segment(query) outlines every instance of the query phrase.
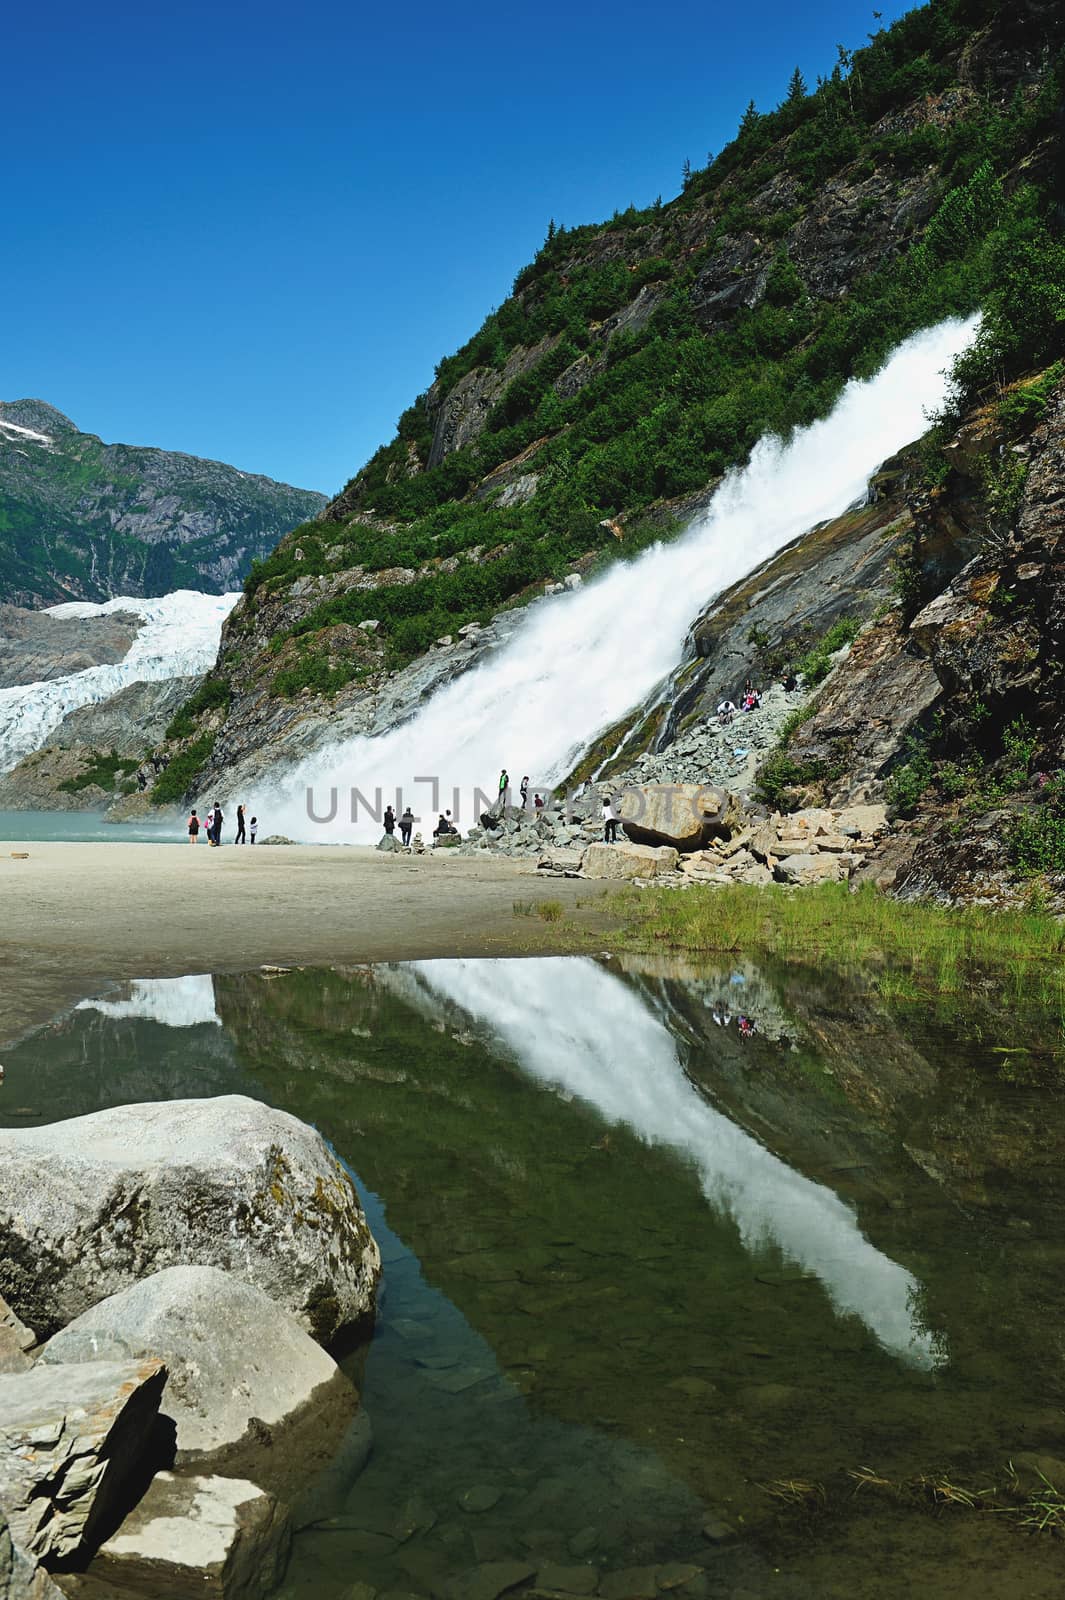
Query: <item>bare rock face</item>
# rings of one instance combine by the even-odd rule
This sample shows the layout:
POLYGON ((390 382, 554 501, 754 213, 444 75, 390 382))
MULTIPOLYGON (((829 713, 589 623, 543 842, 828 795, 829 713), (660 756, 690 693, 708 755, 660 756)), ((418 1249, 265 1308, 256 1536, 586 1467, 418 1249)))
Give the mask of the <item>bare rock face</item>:
POLYGON ((623 820, 626 835, 635 843, 671 846, 679 852, 700 849, 715 826, 720 824, 728 809, 728 795, 718 788, 687 783, 653 784, 626 788, 618 797, 617 808, 623 820))
POLYGON ((0 1377, 0 1506, 6 1514, 14 1542, 35 1560, 50 1565, 63 1563, 89 1547, 111 1519, 124 1509, 123 1498, 144 1457, 151 1452, 166 1369, 160 1361, 100 1362, 87 1365, 37 1367, 31 1372, 0 1377))
POLYGON ((50 1334, 102 1301, 166 1267, 191 1264, 216 1266, 243 1278, 286 1307, 315 1338, 326 1343, 372 1311, 381 1260, 349 1176, 318 1133, 289 1115, 242 1096, 125 1106, 46 1126, 0 1132, 0 1288, 17 1314, 39 1334, 50 1334))
POLYGON ((593 843, 588 846, 583 859, 583 875, 590 878, 622 880, 655 878, 675 869, 678 861, 678 850, 669 846, 649 846, 637 844, 617 844, 593 843))
POLYGON ((29 1352, 36 1346, 36 1336, 14 1314, 4 1300, 0 1297, 0 1374, 16 1372, 27 1370, 33 1363, 29 1352))
POLYGON ((253 1477, 263 1487, 291 1499, 333 1460, 357 1407, 358 1395, 328 1354, 307 1334, 296 1318, 247 1281, 211 1266, 171 1266, 96 1305, 52 1338, 38 1356, 42 1365, 158 1357, 165 1361, 170 1375, 162 1404, 162 1414, 176 1424, 177 1464, 253 1477))
POLYGON ((118 1531, 102 1545, 77 1593, 93 1597, 134 1595, 157 1600, 186 1600, 193 1595, 209 1600, 260 1600, 278 1586, 284 1574, 292 1537, 286 1511, 274 1498, 247 1480, 215 1476, 181 1477, 165 1472, 157 1474, 146 1494, 118 1531))

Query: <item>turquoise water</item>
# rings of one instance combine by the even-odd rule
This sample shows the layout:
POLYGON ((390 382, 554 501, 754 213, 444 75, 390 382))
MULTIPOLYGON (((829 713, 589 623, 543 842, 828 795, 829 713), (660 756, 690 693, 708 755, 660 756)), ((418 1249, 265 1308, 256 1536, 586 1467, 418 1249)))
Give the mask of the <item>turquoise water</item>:
POLYGON ((462 961, 135 983, 63 1017, 7 1054, 0 1124, 55 1120, 116 1103, 242 1092, 282 1106, 320 1127, 355 1174, 384 1257, 384 1290, 373 1342, 347 1359, 373 1429, 373 1450, 333 1502, 298 1533, 283 1600, 363 1600, 364 1596, 459 1600, 541 1590, 609 1596, 880 1597, 1059 1596, 1065 1569, 1060 1542, 1026 1535, 1011 1511, 1008 1462, 1065 1460, 1065 1372, 1058 1357, 1065 1318, 1065 1104, 1042 1019, 965 1005, 941 1013, 885 1003, 833 974, 766 970, 738 958, 727 970, 646 969, 613 960, 462 961), (991 1515, 935 1499, 934 1482, 1001 1487, 1004 1514, 991 1515))
POLYGON ((151 820, 117 824, 106 822, 100 812, 0 811, 0 840, 16 842, 122 842, 187 843, 181 819, 171 817, 164 821, 151 820))

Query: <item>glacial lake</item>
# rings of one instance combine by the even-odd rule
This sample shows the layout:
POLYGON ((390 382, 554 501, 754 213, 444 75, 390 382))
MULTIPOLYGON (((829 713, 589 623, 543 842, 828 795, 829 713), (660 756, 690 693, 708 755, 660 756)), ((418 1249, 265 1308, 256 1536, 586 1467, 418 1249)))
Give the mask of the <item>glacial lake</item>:
POLYGON ((76 843, 115 842, 138 843, 187 843, 183 819, 172 815, 161 821, 146 820, 126 823, 108 823, 101 812, 74 811, 0 810, 0 840, 16 842, 67 842, 76 843))
POLYGON ((546 1587, 565 1568, 574 1593, 813 1599, 1061 1595, 1065 1544, 1026 1525, 1021 1512, 973 1509, 961 1497, 1014 1482, 1033 1460, 1065 1492, 1065 1097, 1060 1019, 1000 1006, 992 993, 946 1002, 888 1000, 839 974, 737 961, 725 967, 628 958, 452 961, 135 982, 84 1003, 7 1052, 0 1126, 55 1120, 126 1102, 244 1092, 316 1124, 352 1169, 384 1257, 384 1289, 373 1343, 345 1359, 373 1429, 373 1451, 320 1523, 298 1533, 282 1600, 350 1600, 350 1596, 493 1598, 498 1562, 546 1587))

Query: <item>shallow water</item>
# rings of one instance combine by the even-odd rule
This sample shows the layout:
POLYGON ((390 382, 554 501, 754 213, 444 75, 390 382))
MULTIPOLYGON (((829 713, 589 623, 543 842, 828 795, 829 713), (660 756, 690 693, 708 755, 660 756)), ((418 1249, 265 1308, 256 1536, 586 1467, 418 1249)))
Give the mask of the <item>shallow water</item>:
POLYGON ((0 838, 6 841, 71 842, 79 843, 100 842, 188 843, 181 825, 173 816, 164 821, 144 821, 116 824, 105 821, 103 814, 96 812, 61 812, 26 810, 0 810, 0 838))
POLYGON ((487 1596, 503 1575, 583 1566, 604 1592, 737 1596, 1045 1595, 1061 1592, 1063 1545, 981 1512, 931 1512, 850 1476, 864 1468, 897 1484, 940 1472, 969 1485, 989 1482, 1026 1451, 1065 1458, 1064 1324, 1065 1108, 1050 1025, 969 1001, 943 1009, 886 1003, 833 974, 767 970, 743 961, 724 971, 573 960, 457 961, 133 984, 60 1018, 6 1056, 0 1124, 58 1119, 124 1101, 245 1092, 317 1124, 354 1170, 385 1259, 385 1291, 372 1347, 351 1358, 375 1436, 370 1461, 346 1488, 342 1515, 299 1534, 284 1594, 290 1600, 343 1600, 359 1580, 387 1595, 487 1596), (758 1029, 742 1039, 741 1013, 758 1029))

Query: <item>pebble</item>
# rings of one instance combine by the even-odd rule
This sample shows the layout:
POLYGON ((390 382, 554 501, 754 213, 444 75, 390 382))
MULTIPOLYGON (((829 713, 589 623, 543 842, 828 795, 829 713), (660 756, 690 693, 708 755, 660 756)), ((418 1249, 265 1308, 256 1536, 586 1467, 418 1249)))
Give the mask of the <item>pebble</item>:
POLYGON ((599 1592, 601 1600, 656 1600, 658 1592, 657 1570, 653 1567, 627 1569, 605 1575, 601 1580, 599 1592))
POLYGON ((581 1596, 595 1594, 599 1580, 599 1574, 597 1569, 588 1565, 568 1566, 557 1564, 547 1564, 539 1568, 536 1577, 537 1585, 544 1590, 561 1592, 567 1595, 581 1596))
POLYGON ((730 1524, 718 1519, 709 1519, 702 1525, 702 1532, 705 1538, 712 1543, 719 1544, 726 1542, 736 1536, 736 1531, 730 1524))
POLYGON ((578 1558, 590 1555, 597 1548, 599 1541, 599 1533, 597 1528, 590 1526, 576 1532, 568 1541, 568 1548, 571 1554, 578 1558))
POLYGON ((452 1587, 452 1592, 456 1600, 494 1600, 532 1578, 535 1568, 521 1563, 512 1561, 489 1563, 480 1567, 456 1580, 452 1587))

